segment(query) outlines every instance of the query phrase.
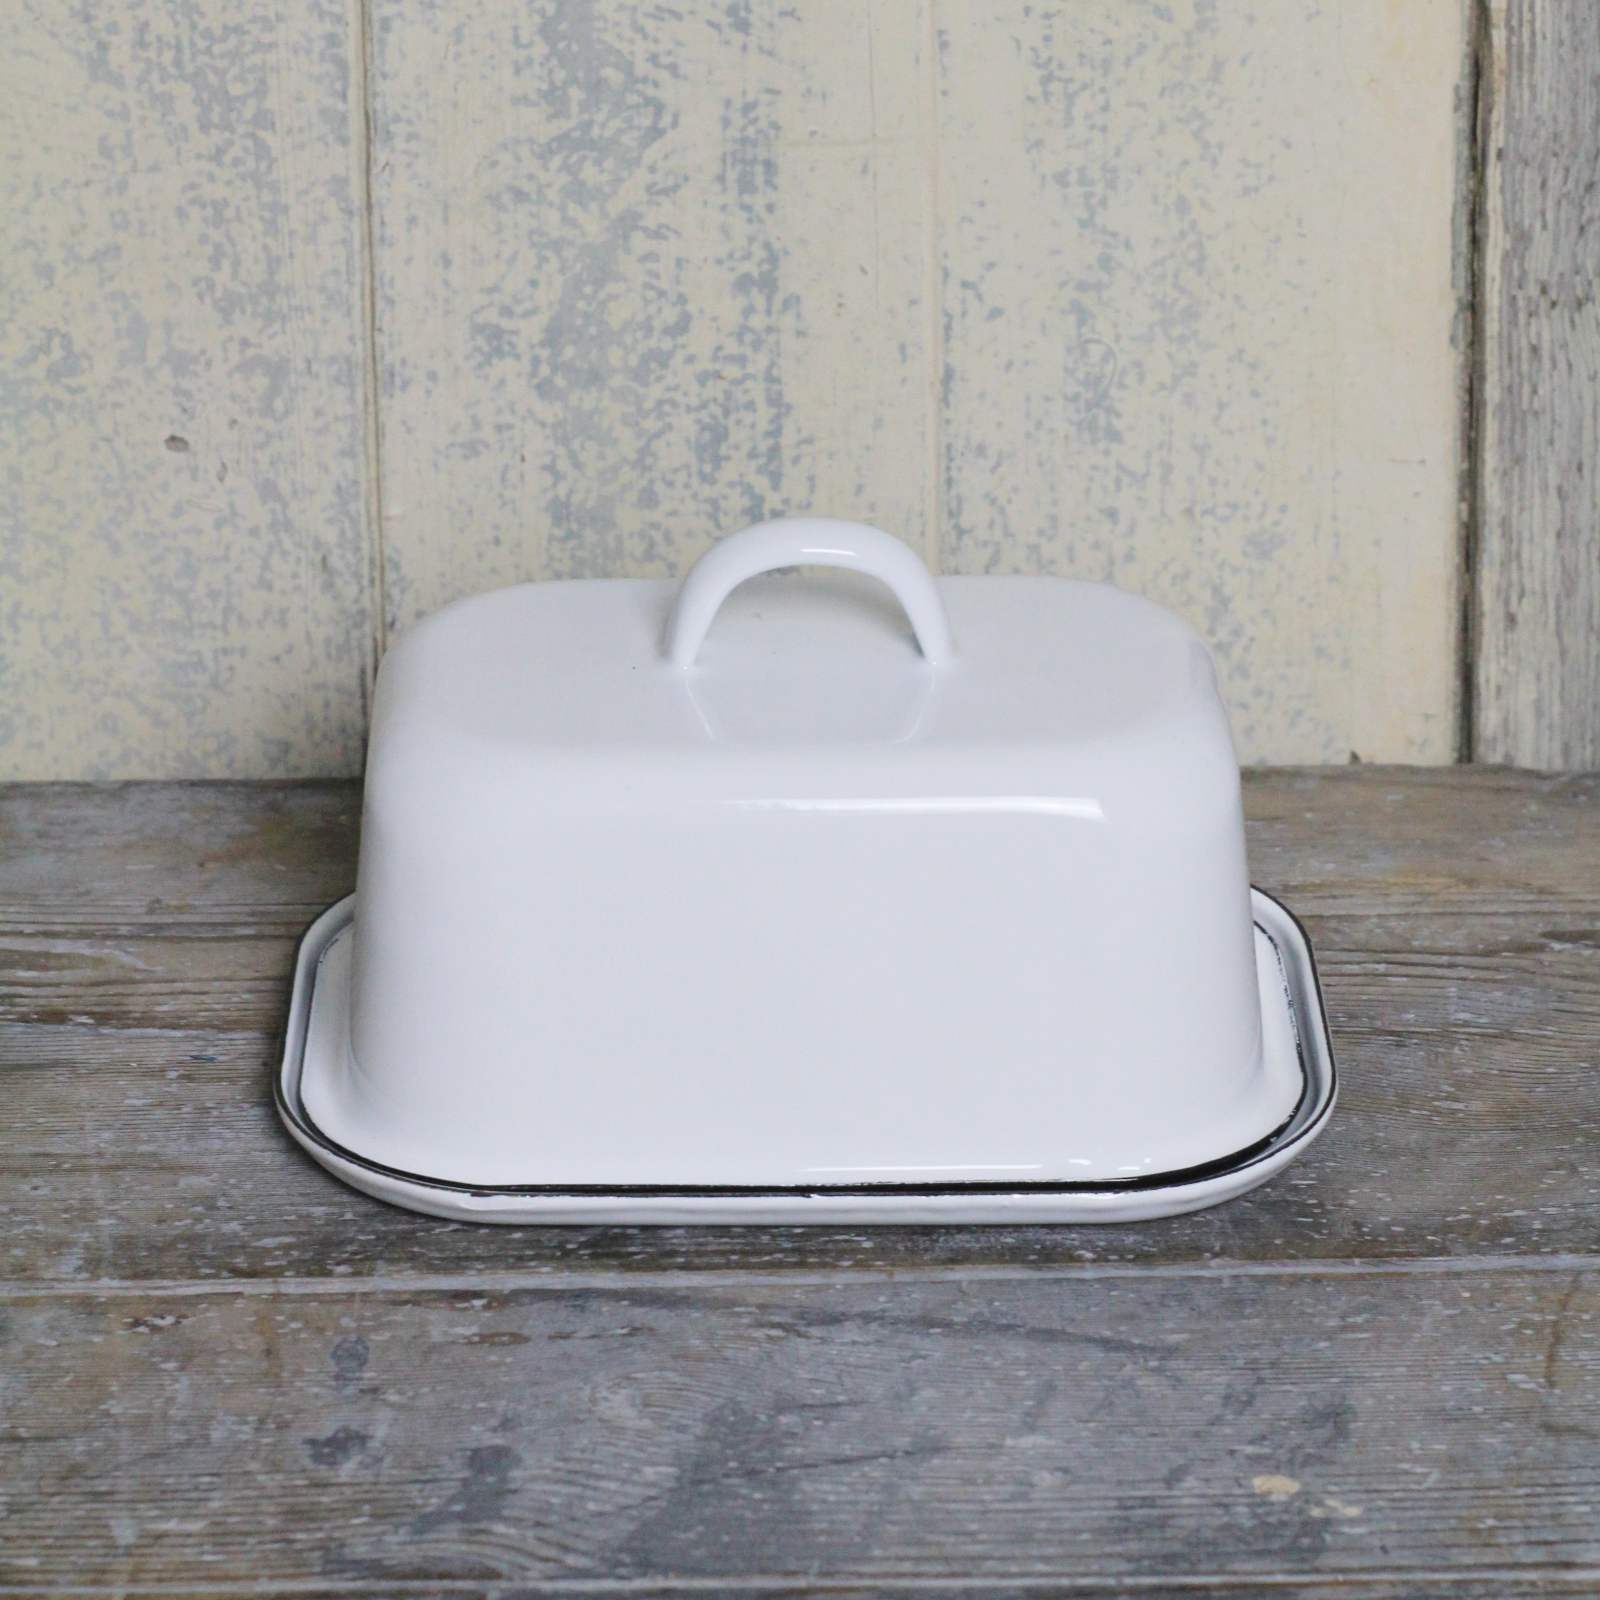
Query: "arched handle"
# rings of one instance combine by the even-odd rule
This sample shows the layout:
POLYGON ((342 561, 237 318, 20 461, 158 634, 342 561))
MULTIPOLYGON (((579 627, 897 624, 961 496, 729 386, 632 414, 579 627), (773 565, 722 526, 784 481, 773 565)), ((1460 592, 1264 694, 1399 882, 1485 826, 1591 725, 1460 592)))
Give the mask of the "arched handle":
POLYGON ((732 590, 749 578, 776 568, 800 565, 840 567, 862 572, 880 580, 893 592, 906 613, 924 658, 935 667, 952 659, 954 647, 944 607, 934 582, 921 560, 903 542, 869 525, 824 518, 785 518, 759 524, 719 541, 694 564, 678 592, 667 628, 664 651, 673 668, 686 669, 693 665, 716 613, 732 590))

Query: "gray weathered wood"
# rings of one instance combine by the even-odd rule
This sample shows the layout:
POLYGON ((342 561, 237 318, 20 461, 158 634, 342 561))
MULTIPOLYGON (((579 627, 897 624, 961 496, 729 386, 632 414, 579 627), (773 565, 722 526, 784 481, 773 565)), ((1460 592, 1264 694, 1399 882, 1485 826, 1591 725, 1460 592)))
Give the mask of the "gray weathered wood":
POLYGON ((1476 758, 1544 768, 1600 767, 1600 480, 1600 303, 1596 294, 1600 200, 1600 8, 1563 0, 1492 0, 1483 75, 1481 359, 1472 744, 1476 758))
POLYGON ((295 937, 353 878, 359 796, 353 785, 0 787, 0 1587, 7 1592, 185 1592, 387 1595, 886 1593, 1399 1596, 1588 1593, 1600 1583, 1600 850, 1600 780, 1476 769, 1249 773, 1245 782, 1254 875, 1305 914, 1317 943, 1345 1085, 1338 1121, 1306 1161, 1254 1196, 1192 1219, 1115 1229, 501 1230, 450 1225, 390 1210, 341 1188, 292 1149, 274 1123, 268 1096, 295 937))
POLYGON ((1048 1575, 1208 1580, 1227 1591, 1290 1570, 1309 1576, 1580 1569, 1600 1583, 1600 1269, 1285 1278, 882 1280, 433 1291, 59 1295, 15 1298, 6 1308, 6 1441, 14 1462, 0 1580, 27 1581, 33 1552, 85 1583, 201 1583, 230 1575, 402 1582, 683 1578, 711 1586, 788 1579, 997 1582, 1048 1575))
POLYGON ((280 1134, 268 1101, 295 939, 311 917, 352 883, 359 798, 351 785, 0 789, 0 1056, 7 1084, 7 1167, 20 1178, 0 1193, 0 1264, 9 1279, 69 1282, 317 1276, 331 1269, 370 1278, 724 1270, 827 1272, 849 1267, 1399 1260, 1593 1252, 1595 1177, 1600 1161, 1600 780, 1417 769, 1248 774, 1246 792, 1255 876, 1308 918, 1317 947, 1343 1080, 1340 1114, 1319 1146, 1269 1188, 1222 1209, 1152 1227, 1006 1230, 486 1230, 415 1218, 358 1197, 313 1167, 280 1134))

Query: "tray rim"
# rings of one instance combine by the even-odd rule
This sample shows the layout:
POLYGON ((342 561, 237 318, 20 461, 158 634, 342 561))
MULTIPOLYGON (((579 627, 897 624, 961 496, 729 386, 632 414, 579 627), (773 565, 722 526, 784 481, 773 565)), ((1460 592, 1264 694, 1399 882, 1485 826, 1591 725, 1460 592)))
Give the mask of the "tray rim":
POLYGON ((281 1062, 272 1082, 275 1107, 292 1139, 324 1168, 364 1193, 401 1208, 450 1219, 507 1224, 791 1224, 1117 1222, 1179 1215, 1231 1199, 1266 1181, 1307 1148, 1326 1126, 1337 1101, 1338 1077, 1312 945, 1300 919, 1277 898, 1252 885, 1252 921, 1274 947, 1302 1073, 1302 1094, 1289 1118, 1263 1140, 1200 1165, 1131 1179, 1036 1183, 874 1184, 801 1186, 477 1185, 401 1171, 369 1159, 324 1135, 305 1110, 300 1093, 307 1033, 323 956, 354 921, 354 894, 336 900, 309 925, 298 946, 281 1062))

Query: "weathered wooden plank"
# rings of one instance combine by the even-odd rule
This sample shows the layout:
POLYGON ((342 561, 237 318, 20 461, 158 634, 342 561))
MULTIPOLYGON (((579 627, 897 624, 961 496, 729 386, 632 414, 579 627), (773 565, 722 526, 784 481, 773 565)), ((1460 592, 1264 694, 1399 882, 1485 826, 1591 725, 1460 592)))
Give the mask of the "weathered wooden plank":
POLYGON ((198 0, 180 7, 8 6, 6 50, 0 54, 0 209, 6 217, 6 270, 0 297, 0 369, 6 422, 0 433, 0 610, 7 630, 0 709, 0 773, 8 777, 259 776, 359 770, 373 638, 364 491, 364 331, 359 250, 360 94, 352 90, 353 9, 342 0, 198 0))
MULTIPOLYGON (((379 1600, 392 1596, 450 1596, 452 1600, 528 1600, 532 1597, 606 1596, 626 1600, 750 1600, 759 1596, 795 1600, 820 1595, 866 1600, 870 1597, 933 1594, 944 1600, 1031 1600, 1054 1596, 1083 1600, 1214 1600, 1220 1589, 1212 1574, 1187 1582, 1133 1577, 1084 1579, 1081 1575, 1030 1576, 1000 1583, 930 1578, 864 1580, 856 1577, 756 1578, 735 1582, 674 1578, 653 1581, 629 1579, 483 1580, 290 1580, 258 1584, 243 1580, 206 1582, 201 1591, 156 1585, 5 1587, 8 1600, 46 1600, 66 1594, 122 1600, 168 1600, 176 1593, 226 1600, 236 1596, 351 1597, 379 1600)), ((1227 1595, 1272 1596, 1284 1600, 1436 1600, 1442 1593, 1458 1600, 1535 1600, 1539 1597, 1573 1594, 1592 1597, 1596 1580, 1593 1571, 1481 1567, 1469 1578, 1456 1571, 1414 1571, 1404 1576, 1355 1574, 1324 1582, 1279 1576, 1225 1578, 1227 1595)))
POLYGON ((1481 329, 1472 740, 1475 758, 1543 768, 1593 768, 1600 762, 1600 497, 1594 466, 1600 455, 1600 307, 1596 295, 1595 236, 1600 227, 1600 10, 1562 0, 1491 0, 1483 71, 1481 329))
POLYGON ((269 1037, 281 1026, 293 955, 293 939, 221 936, 211 933, 181 938, 97 939, 9 938, 0 934, 0 956, 7 987, 0 995, 0 1022, 53 1023, 129 1030, 170 1029, 175 1031, 254 1028, 269 1037))
POLYGON ((944 554, 951 571, 1057 572, 1111 580, 1177 608, 1211 641, 1248 760, 1451 760, 1455 752, 1458 605, 1458 379, 1452 249, 1453 170, 1463 117, 1467 4, 1296 0, 1261 14, 1230 6, 1055 6, 956 0, 940 6, 939 166, 944 554))
MULTIPOLYGON (((1318 926, 1343 1085, 1339 1119, 1315 1150, 1268 1189, 1214 1211, 1156 1226, 1014 1230, 542 1230, 508 1233, 416 1219, 354 1195, 310 1165, 281 1135, 268 1102, 277 1032, 56 1024, 0 1028, 9 1110, 7 1163, 14 1180, 0 1204, 0 1264, 8 1277, 72 1280, 314 1276, 330 1270, 380 1276, 558 1271, 842 1270, 888 1266, 1031 1265, 1453 1259, 1595 1251, 1593 1191, 1600 1157, 1600 940, 1559 949, 1531 929, 1474 945, 1452 917, 1403 942, 1389 930, 1381 953, 1365 920, 1351 950, 1337 920, 1318 926)), ((271 985, 254 986, 240 1003, 254 1013, 268 1005, 271 985)), ((226 1010, 228 986, 203 997, 208 1013, 226 1010)))
POLYGON ((316 913, 353 888, 360 808, 360 789, 352 783, 232 784, 0 785, 0 931, 75 936, 170 933, 206 936, 219 930, 296 939, 316 913))
POLYGON ((1272 1187, 1214 1212, 1157 1226, 1106 1229, 733 1231, 501 1230, 463 1228, 395 1212, 348 1192, 297 1154, 276 1127, 268 1098, 294 938, 315 910, 348 886, 354 863, 355 791, 347 785, 0 789, 0 950, 9 1187, 0 1193, 0 1271, 13 1280, 301 1279, 346 1272, 366 1279, 733 1270, 833 1273, 865 1268, 1046 1267, 1452 1259, 1594 1253, 1593 1199, 1600 1151, 1600 778, 1542 778, 1483 769, 1352 771, 1248 774, 1246 792, 1256 876, 1311 917, 1343 1079, 1341 1111, 1322 1143, 1272 1187))
MULTIPOLYGON (((944 1600, 1030 1600, 1054 1596, 1083 1600, 1215 1600, 1219 1585, 1208 1576, 1187 1583, 1135 1578, 1089 1579, 1070 1575, 1035 1576, 1000 1583, 937 1579, 777 1578, 767 1576, 734 1583, 676 1578, 659 1580, 609 1579, 498 1582, 494 1580, 292 1580, 260 1584, 240 1580, 207 1582, 201 1591, 156 1585, 5 1587, 8 1600, 46 1600, 66 1594, 121 1600, 167 1600, 177 1592, 191 1600, 197 1593, 218 1600, 249 1596, 335 1597, 450 1596, 452 1600, 529 1600, 533 1597, 603 1596, 629 1600, 749 1600, 759 1597, 847 1596, 851 1600, 882 1596, 933 1594, 944 1600)), ((1454 1571, 1415 1571, 1403 1577, 1359 1574, 1324 1582, 1283 1577, 1226 1578, 1227 1595, 1287 1597, 1292 1600, 1436 1600, 1441 1593, 1460 1600, 1534 1600, 1538 1597, 1575 1594, 1592 1597, 1596 1575, 1587 1571, 1518 1571, 1485 1567, 1466 1578, 1454 1571)))
MULTIPOLYGON (((361 801, 356 785, 335 782, 290 784, 0 785, 0 929, 13 932, 154 933, 227 927, 267 935, 297 936, 314 915, 353 886, 361 801)), ((1600 833, 1600 774, 1549 777, 1485 768, 1356 768, 1246 769, 1243 788, 1254 879, 1311 915, 1523 913, 1568 920, 1600 915, 1600 873, 1593 846, 1600 833)))
POLYGON ((1246 771, 1244 791, 1252 875, 1260 884, 1288 896, 1293 906, 1318 915, 1422 915, 1525 914, 1551 927, 1595 916, 1600 885, 1594 842, 1600 837, 1600 774, 1539 778, 1523 772, 1476 768, 1246 771))
POLYGON ((921 130, 923 0, 818 0, 803 7, 662 8, 615 1, 479 9, 467 25, 448 8, 378 1, 373 8, 373 185, 378 329, 383 381, 383 514, 389 618, 402 623, 462 593, 529 578, 673 573, 719 535, 767 515, 812 507, 875 519, 919 546, 927 533, 928 397, 926 207, 921 130))
POLYGON ((5 1306, 6 1518, 0 1579, 147 1586, 218 1581, 531 1582, 674 1578, 710 1586, 830 1580, 985 1584, 1057 1576, 1154 1587, 1202 1578, 1224 1592, 1283 1574, 1330 1580, 1346 1575, 1600 1573, 1600 1270, 1295 1278, 945 1281, 388 1293, 10 1296, 5 1306))
MULTIPOLYGON (((622 1600, 749 1600, 759 1597, 847 1596, 851 1600, 869 1597, 933 1594, 944 1600, 1024 1600, 1070 1596, 1074 1600, 1213 1600, 1220 1590, 1214 1574, 1187 1581, 1106 1576, 1034 1575, 1001 1583, 931 1578, 866 1580, 848 1576, 795 1579, 766 1576, 734 1582, 673 1577, 653 1581, 611 1578, 538 1580, 352 1580, 323 1578, 261 1582, 213 1579, 196 1588, 153 1584, 5 1586, 7 1600, 58 1600, 63 1594, 110 1600, 170 1600, 174 1594, 211 1600, 272 1596, 383 1600, 395 1596, 450 1596, 454 1600, 530 1600, 534 1597, 604 1596, 622 1600)), ((1228 1595, 1300 1600, 1436 1600, 1443 1594, 1459 1600, 1531 1600, 1551 1596, 1593 1596, 1597 1576, 1592 1569, 1547 1569, 1480 1566, 1468 1577, 1455 1570, 1413 1570, 1403 1575, 1359 1573, 1324 1581, 1282 1574, 1260 1577, 1226 1576, 1222 1592, 1228 1595)))

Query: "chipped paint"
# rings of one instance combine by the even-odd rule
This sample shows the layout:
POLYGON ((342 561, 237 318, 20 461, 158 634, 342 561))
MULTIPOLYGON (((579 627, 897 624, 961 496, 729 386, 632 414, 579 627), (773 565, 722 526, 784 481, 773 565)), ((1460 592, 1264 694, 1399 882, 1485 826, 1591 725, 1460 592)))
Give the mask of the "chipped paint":
POLYGON ((931 370, 922 297, 926 228, 920 145, 921 67, 915 6, 835 0, 802 8, 644 9, 621 3, 497 12, 464 25, 452 10, 378 1, 374 50, 375 214, 388 615, 397 626, 462 593, 534 577, 678 574, 717 535, 778 512, 837 507, 921 542, 931 370))
POLYGON ((5 66, 9 251, 1 348, 9 524, 0 553, 0 768, 7 776, 280 776, 357 770, 375 641, 458 594, 536 577, 678 574, 715 536, 779 511, 819 509, 881 522, 949 571, 1062 572, 1117 581, 1186 613, 1214 644, 1245 759, 1450 759, 1455 727, 1458 437, 1451 224, 1465 6, 1290 0, 1264 27, 1249 9, 1194 4, 1069 7, 921 0, 659 8, 615 0, 459 10, 428 0, 189 1, 86 20, 27 7, 5 66))
POLYGON ((1126 4, 1070 8, 951 0, 941 9, 946 562, 962 572, 1057 572, 1112 581, 1176 608, 1213 644, 1241 755, 1249 761, 1448 760, 1453 756, 1456 583, 1457 358, 1451 348, 1453 161, 1464 22, 1458 5, 1400 6, 1376 0, 1282 5, 1266 27, 1249 7, 1126 4))
POLYGON ((1301 1485, 1297 1479, 1283 1474, 1272 1473, 1254 1475, 1251 1480, 1252 1488, 1257 1494, 1273 1500, 1286 1500, 1300 1493, 1301 1485))
POLYGON ((343 0, 184 0, 170 5, 75 8, 27 4, 12 18, 0 71, 0 134, 7 151, 0 191, 7 232, 0 325, 0 777, 275 776, 352 771, 364 741, 363 677, 371 640, 362 575, 368 534, 361 514, 356 251, 350 178, 349 19, 343 0))

